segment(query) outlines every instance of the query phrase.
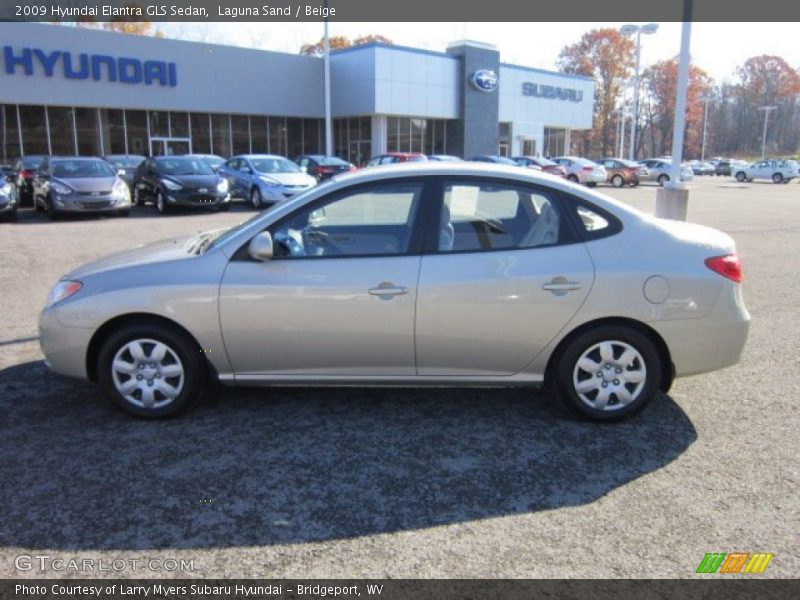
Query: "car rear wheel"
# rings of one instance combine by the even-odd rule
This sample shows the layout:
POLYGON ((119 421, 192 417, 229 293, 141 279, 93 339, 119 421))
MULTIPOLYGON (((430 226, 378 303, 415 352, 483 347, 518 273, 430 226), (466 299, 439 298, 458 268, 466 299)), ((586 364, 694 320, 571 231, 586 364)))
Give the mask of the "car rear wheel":
POLYGON ((738 182, 745 182, 746 178, 746 176, 744 172, 737 172, 735 177, 738 182))
POLYGON ((185 410, 200 398, 205 385, 207 374, 203 359, 195 343, 184 334, 157 323, 142 322, 123 327, 110 335, 103 344, 98 356, 97 370, 99 383, 109 398, 123 411, 133 416, 153 419, 173 416, 185 410))
POLYGON ((570 181, 576 183, 578 183, 579 179, 578 178, 575 174, 571 174, 566 178, 570 181))
POLYGON ((625 182, 623 177, 621 175, 617 174, 612 177, 611 182, 613 186, 618 188, 623 186, 625 182))
POLYGON ((772 177, 772 181, 777 184, 782 183, 784 179, 781 173, 774 173, 772 177))
POLYGON ((253 207, 257 209, 261 207, 262 203, 262 197, 260 192, 258 188, 254 187, 251 191, 250 198, 251 203, 253 207))
POLYGON ((669 175, 663 174, 659 176, 657 180, 659 185, 663 187, 667 181, 668 182, 670 179, 669 175))
POLYGON ((47 215, 50 220, 57 220, 60 216, 58 212, 53 203, 52 198, 49 197, 45 199, 46 211, 47 215))
POLYGON ((142 196, 138 187, 134 186, 134 198, 133 202, 135 206, 139 207, 140 206, 144 206, 145 202, 143 196, 142 196))
POLYGON ((555 381, 560 398, 571 409, 583 416, 596 421, 616 421, 632 416, 644 408, 656 395, 662 371, 661 359, 657 350, 648 337, 636 330, 628 327, 611 325, 598 327, 578 335, 561 353, 555 368, 555 381))

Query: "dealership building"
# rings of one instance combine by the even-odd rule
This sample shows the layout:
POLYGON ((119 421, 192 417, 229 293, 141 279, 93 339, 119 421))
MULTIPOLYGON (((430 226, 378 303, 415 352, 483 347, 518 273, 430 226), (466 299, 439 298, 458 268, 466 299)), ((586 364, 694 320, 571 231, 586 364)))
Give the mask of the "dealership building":
MULTIPOLYGON (((78 154, 82 155, 210 153, 225 156, 255 151, 292 156, 324 152, 324 60, 315 57, 35 23, 0 23, 0 161, 6 163, 27 154, 78 154)), ((595 88, 590 78, 505 63, 494 46, 464 40, 450 44, 444 53, 373 42, 331 53, 331 103, 334 153, 358 164, 389 151, 443 154, 559 155, 568 151, 571 131, 591 128, 595 88)))

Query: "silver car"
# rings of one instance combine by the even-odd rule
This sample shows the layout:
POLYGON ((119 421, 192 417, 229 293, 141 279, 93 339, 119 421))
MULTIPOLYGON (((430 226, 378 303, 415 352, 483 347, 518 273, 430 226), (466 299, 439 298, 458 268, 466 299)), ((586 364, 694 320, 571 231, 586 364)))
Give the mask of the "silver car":
POLYGON ((122 216, 129 215, 131 207, 130 191, 124 178, 125 170, 115 171, 109 163, 99 157, 45 157, 35 175, 33 182, 33 197, 35 209, 44 209, 51 220, 67 213, 115 213, 122 216))
POLYGON ((584 183, 589 187, 593 187, 606 181, 608 175, 605 167, 593 161, 583 158, 567 156, 553 158, 552 160, 558 164, 564 167, 567 172, 566 178, 571 181, 577 183, 584 183))
MULTIPOLYGON (((646 159, 638 163, 647 168, 647 173, 642 180, 646 181, 656 182, 662 187, 666 182, 670 181, 672 169, 672 161, 668 159, 646 159)), ((690 165, 686 163, 682 163, 680 170, 680 177, 682 181, 692 181, 694 177, 694 173, 690 165)))
POLYGON ((110 399, 131 415, 162 418, 185 409, 201 396, 210 378, 231 385, 452 385, 503 386, 551 384, 566 404, 592 420, 615 420, 636 413, 678 376, 702 373, 737 364, 748 334, 749 317, 742 300, 740 267, 733 240, 727 234, 699 225, 656 219, 590 189, 525 169, 486 163, 426 163, 366 170, 339 176, 234 227, 124 251, 73 270, 55 285, 40 316, 40 341, 49 368, 59 373, 98 382, 110 399))
POLYGON ((751 181, 755 179, 769 180, 775 183, 787 183, 798 176, 798 164, 795 160, 769 159, 746 165, 736 166, 732 166, 732 174, 738 182, 751 181))

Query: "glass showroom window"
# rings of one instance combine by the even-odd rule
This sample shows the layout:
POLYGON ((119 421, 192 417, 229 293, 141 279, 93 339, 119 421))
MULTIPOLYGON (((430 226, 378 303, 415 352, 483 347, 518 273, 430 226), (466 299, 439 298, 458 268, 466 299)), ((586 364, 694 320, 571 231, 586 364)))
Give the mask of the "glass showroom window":
POLYGON ((45 111, 43 106, 32 106, 20 105, 19 108, 20 121, 23 134, 24 154, 49 154, 49 149, 48 144, 45 111))
POLYGON ((247 115, 231 115, 232 139, 232 155, 245 154, 250 153, 249 125, 247 115))
POLYGON ((170 137, 177 138, 190 138, 188 113, 182 112, 171 112, 169 115, 170 133, 170 137))
POLYGON ((192 151, 196 153, 207 154, 211 153, 211 127, 209 114, 205 113, 193 113, 190 115, 191 123, 192 151))
POLYGON ((213 153, 225 157, 231 156, 230 122, 228 114, 212 114, 212 127, 213 153))
POLYGON ((268 153, 269 149, 268 138, 268 125, 266 117, 258 116, 250 116, 250 125, 251 145, 253 153, 268 153))
POLYGON ((554 157, 566 154, 565 143, 565 129, 551 128, 545 127, 544 132, 543 151, 545 155, 554 157))
POLYGON ((125 110, 125 116, 127 129, 128 149, 128 154, 146 155, 150 154, 147 123, 147 115, 145 111, 129 110, 125 110))
POLYGON ((286 155, 287 141, 287 131, 285 118, 279 117, 269 117, 269 151, 271 154, 286 155))
POLYGON ((75 119, 78 148, 78 154, 84 156, 97 156, 102 155, 102 151, 100 137, 100 130, 97 109, 91 108, 75 108, 75 119))
POLYGON ((20 147, 20 138, 17 117, 18 117, 16 105, 1 104, 0 109, 0 149, 2 152, 2 160, 4 164, 8 164, 23 153, 20 147))
POLYGON ((75 144, 75 135, 73 130, 74 122, 73 109, 70 107, 52 107, 47 107, 50 131, 51 149, 52 154, 57 155, 72 155, 76 153, 75 144))

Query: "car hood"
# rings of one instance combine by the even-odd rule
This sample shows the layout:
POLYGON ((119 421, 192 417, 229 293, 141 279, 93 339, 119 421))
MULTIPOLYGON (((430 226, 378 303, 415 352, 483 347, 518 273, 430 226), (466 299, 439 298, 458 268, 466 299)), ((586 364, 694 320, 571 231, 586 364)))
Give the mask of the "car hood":
POLYGON ((302 173, 276 173, 262 174, 281 183, 279 184, 290 186, 313 185, 317 182, 313 177, 301 172, 302 173))
POLYGON ((98 177, 76 178, 58 178, 56 180, 68 186, 78 192, 110 192, 117 180, 116 176, 112 177, 98 177))
POLYGON ((147 264, 153 264, 188 258, 194 256, 187 251, 187 242, 194 237, 194 234, 180 237, 162 240, 132 249, 117 252, 81 266, 64 276, 64 279, 79 280, 87 276, 122 268, 139 266, 147 264))
POLYGON ((203 187, 213 190, 220 183, 220 177, 216 174, 212 174, 208 175, 165 175, 162 177, 176 182, 188 189, 197 189, 203 187))

